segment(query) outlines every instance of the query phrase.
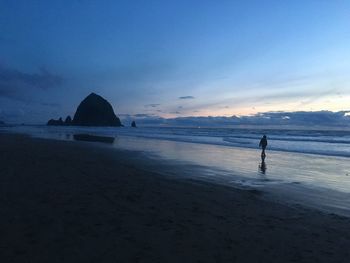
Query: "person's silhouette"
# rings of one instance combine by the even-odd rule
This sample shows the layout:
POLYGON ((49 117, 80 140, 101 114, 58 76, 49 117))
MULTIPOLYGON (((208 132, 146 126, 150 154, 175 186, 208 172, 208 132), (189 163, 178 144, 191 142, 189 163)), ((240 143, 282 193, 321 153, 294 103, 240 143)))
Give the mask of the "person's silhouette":
POLYGON ((265 151, 266 148, 268 144, 267 142, 267 138, 266 135, 263 135, 263 136, 260 141, 259 146, 260 148, 261 146, 262 150, 261 156, 263 160, 264 160, 266 156, 265 151))

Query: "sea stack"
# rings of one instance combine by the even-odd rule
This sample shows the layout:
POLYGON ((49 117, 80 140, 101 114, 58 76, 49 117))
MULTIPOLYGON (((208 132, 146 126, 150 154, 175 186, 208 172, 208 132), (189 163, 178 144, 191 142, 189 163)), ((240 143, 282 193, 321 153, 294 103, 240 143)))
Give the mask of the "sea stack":
POLYGON ((68 115, 65 120, 64 124, 67 125, 71 125, 72 124, 72 120, 70 116, 68 115))
POLYGON ((92 93, 84 99, 80 104, 77 109, 72 122, 73 125, 86 126, 122 126, 120 119, 116 116, 112 107, 110 103, 102 97, 94 93, 92 93))
POLYGON ((136 127, 136 123, 137 122, 133 121, 132 120, 131 127, 136 128, 137 126, 136 127))
POLYGON ((62 118, 57 119, 59 120, 51 119, 47 122, 48 127, 49 126, 60 126, 64 125, 64 123, 62 119, 62 118))
POLYGON ((62 118, 56 120, 52 119, 48 121, 47 125, 54 126, 68 126, 72 125, 79 126, 112 126, 116 127, 123 126, 118 118, 114 112, 113 108, 109 102, 102 97, 94 93, 92 93, 84 99, 80 104, 77 109, 74 116, 73 121, 69 115, 63 123, 62 118))

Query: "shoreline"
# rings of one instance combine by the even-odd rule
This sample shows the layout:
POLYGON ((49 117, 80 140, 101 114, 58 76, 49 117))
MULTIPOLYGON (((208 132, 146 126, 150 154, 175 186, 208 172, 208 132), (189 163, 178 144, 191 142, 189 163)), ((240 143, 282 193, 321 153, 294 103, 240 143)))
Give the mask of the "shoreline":
MULTIPOLYGON (((110 137, 115 137, 119 136, 130 137, 149 140, 164 140, 181 143, 186 143, 203 144, 211 146, 216 146, 257 150, 257 144, 252 145, 243 141, 247 139, 254 139, 254 137, 242 136, 232 134, 233 139, 224 137, 218 140, 219 137, 209 135, 207 136, 200 136, 186 135, 178 137, 171 134, 159 134, 155 136, 151 133, 138 133, 142 128, 137 129, 126 127, 118 127, 111 130, 108 126, 106 131, 103 127, 68 126, 57 126, 35 125, 20 126, 16 125, 12 127, 3 127, 4 132, 9 132, 23 134, 28 134, 40 137, 46 133, 45 137, 52 139, 67 135, 72 135, 78 133, 85 133, 110 137), (241 142, 234 141, 237 139, 244 140, 241 142)), ((288 154, 302 154, 319 157, 342 158, 350 158, 350 153, 346 151, 338 151, 334 150, 322 151, 322 148, 311 149, 306 147, 302 148, 295 148, 276 146, 271 147, 271 143, 268 148, 269 152, 274 152, 288 154)), ((315 139, 311 140, 290 138, 289 141, 301 143, 323 143, 330 144, 323 147, 327 149, 330 145, 337 144, 348 143, 348 140, 337 140, 315 139)), ((150 127, 142 127, 146 130, 153 129, 183 129, 180 127, 150 127)), ((269 137, 269 141, 285 141, 287 138, 269 137)), ((309 130, 305 126, 303 130, 304 131, 309 130)), ((214 128, 200 128, 203 129, 216 129, 214 128)), ((261 140, 257 136, 256 141, 261 140)), ((239 128, 234 130, 240 130, 239 128)))
POLYGON ((145 158, 145 153, 141 153, 75 142, 31 138, 26 136, 0 134, 1 174, 0 262, 198 262, 348 262, 350 258, 348 248, 350 244, 350 219, 298 206, 292 206, 265 200, 259 190, 242 190, 178 176, 182 173, 199 171, 190 166, 145 158))
MULTIPOLYGON (((161 162, 170 165, 184 165, 191 168, 183 178, 189 177, 193 179, 240 189, 253 189, 264 192, 264 196, 275 202, 292 205, 299 205, 327 213, 333 213, 343 216, 350 217, 350 187, 349 166, 346 161, 346 157, 317 155, 304 153, 284 152, 269 150, 267 161, 267 174, 262 174, 260 160, 256 149, 220 145, 204 144, 193 142, 185 142, 156 138, 149 138, 122 134, 115 137, 113 143, 108 143, 90 142, 91 146, 109 148, 145 155, 134 161, 141 162, 145 159, 161 160, 161 162), (257 164, 259 170, 252 169, 257 164)), ((32 138, 73 142, 80 143, 74 137, 74 133, 60 132, 54 129, 53 133, 46 132, 38 134, 29 132, 25 133, 13 132, 8 134, 28 135, 32 138)), ((153 167, 153 171, 158 169, 153 167)))

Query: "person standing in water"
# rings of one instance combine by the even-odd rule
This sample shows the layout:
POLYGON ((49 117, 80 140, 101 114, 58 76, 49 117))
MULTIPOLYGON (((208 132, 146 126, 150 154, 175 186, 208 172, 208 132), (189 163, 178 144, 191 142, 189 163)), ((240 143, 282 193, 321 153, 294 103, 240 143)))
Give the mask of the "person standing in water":
POLYGON ((260 147, 262 148, 261 159, 261 164, 259 164, 259 170, 264 176, 265 174, 267 169, 265 161, 266 154, 265 153, 265 149, 266 149, 268 142, 267 144, 267 139, 266 135, 263 135, 263 136, 260 141, 259 146, 260 147))
POLYGON ((262 152, 261 154, 262 158, 265 158, 266 154, 265 155, 265 150, 268 144, 267 142, 267 138, 266 135, 263 135, 263 136, 260 141, 259 146, 260 147, 262 148, 262 152))

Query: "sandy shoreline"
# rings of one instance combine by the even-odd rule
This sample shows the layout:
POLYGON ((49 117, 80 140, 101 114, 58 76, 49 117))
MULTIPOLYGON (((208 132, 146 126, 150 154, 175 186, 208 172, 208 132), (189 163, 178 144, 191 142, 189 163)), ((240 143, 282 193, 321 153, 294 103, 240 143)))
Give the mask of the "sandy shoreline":
POLYGON ((350 219, 332 214, 328 214, 295 206, 288 206, 263 200, 259 191, 244 191, 202 182, 195 182, 164 175, 168 171, 179 174, 184 167, 165 164, 158 161, 146 160, 138 163, 134 157, 136 153, 102 148, 80 143, 34 139, 22 136, 0 134, 0 214, 0 262, 350 262, 350 219))

